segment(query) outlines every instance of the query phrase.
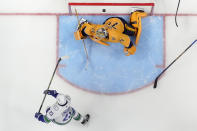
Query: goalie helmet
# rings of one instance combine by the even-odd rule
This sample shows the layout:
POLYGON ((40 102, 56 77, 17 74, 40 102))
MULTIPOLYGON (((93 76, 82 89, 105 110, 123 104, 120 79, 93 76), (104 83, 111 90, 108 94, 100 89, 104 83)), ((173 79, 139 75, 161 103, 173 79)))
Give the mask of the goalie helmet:
POLYGON ((68 102, 67 97, 66 96, 62 94, 58 94, 57 98, 55 99, 57 99, 57 103, 61 106, 63 106, 67 104, 68 102))
POLYGON ((96 32, 96 36, 100 38, 107 38, 108 36, 108 31, 107 33, 106 29, 102 28, 99 28, 96 32))

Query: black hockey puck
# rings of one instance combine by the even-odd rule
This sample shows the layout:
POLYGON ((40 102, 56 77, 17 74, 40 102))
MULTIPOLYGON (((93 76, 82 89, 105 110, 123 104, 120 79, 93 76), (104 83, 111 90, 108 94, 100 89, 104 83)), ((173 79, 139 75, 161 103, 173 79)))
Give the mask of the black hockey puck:
POLYGON ((106 9, 102 9, 102 12, 106 12, 106 9))

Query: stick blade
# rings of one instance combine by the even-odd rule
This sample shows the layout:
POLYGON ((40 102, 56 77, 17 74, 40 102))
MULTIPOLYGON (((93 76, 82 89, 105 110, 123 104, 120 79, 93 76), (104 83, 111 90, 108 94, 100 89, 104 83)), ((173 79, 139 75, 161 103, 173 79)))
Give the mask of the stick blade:
POLYGON ((156 89, 157 87, 158 77, 157 77, 154 82, 154 84, 153 88, 156 89))
POLYGON ((67 56, 64 56, 60 57, 62 60, 67 59, 69 59, 69 56, 65 55, 67 56))

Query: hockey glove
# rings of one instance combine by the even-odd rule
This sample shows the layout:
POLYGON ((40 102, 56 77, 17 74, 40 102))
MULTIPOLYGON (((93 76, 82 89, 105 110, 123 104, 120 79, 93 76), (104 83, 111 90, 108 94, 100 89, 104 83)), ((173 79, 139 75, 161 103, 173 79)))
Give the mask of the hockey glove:
POLYGON ((40 121, 44 122, 45 123, 49 123, 51 121, 47 119, 46 118, 42 113, 36 112, 35 114, 35 118, 39 120, 40 121))
POLYGON ((86 19, 82 18, 81 18, 79 22, 79 24, 77 28, 77 30, 79 30, 81 26, 85 23, 88 23, 86 19))
POLYGON ((36 112, 35 114, 35 118, 38 119, 41 114, 42 116, 42 113, 36 112))
POLYGON ((51 95, 56 98, 58 94, 56 90, 46 90, 42 93, 46 94, 51 95))

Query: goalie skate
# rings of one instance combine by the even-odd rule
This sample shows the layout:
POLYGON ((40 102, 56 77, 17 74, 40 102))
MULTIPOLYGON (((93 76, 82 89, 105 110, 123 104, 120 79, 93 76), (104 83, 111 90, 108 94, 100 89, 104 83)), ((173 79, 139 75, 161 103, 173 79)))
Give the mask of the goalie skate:
POLYGON ((144 12, 144 9, 143 8, 133 7, 132 6, 130 13, 137 11, 142 12, 144 12))

